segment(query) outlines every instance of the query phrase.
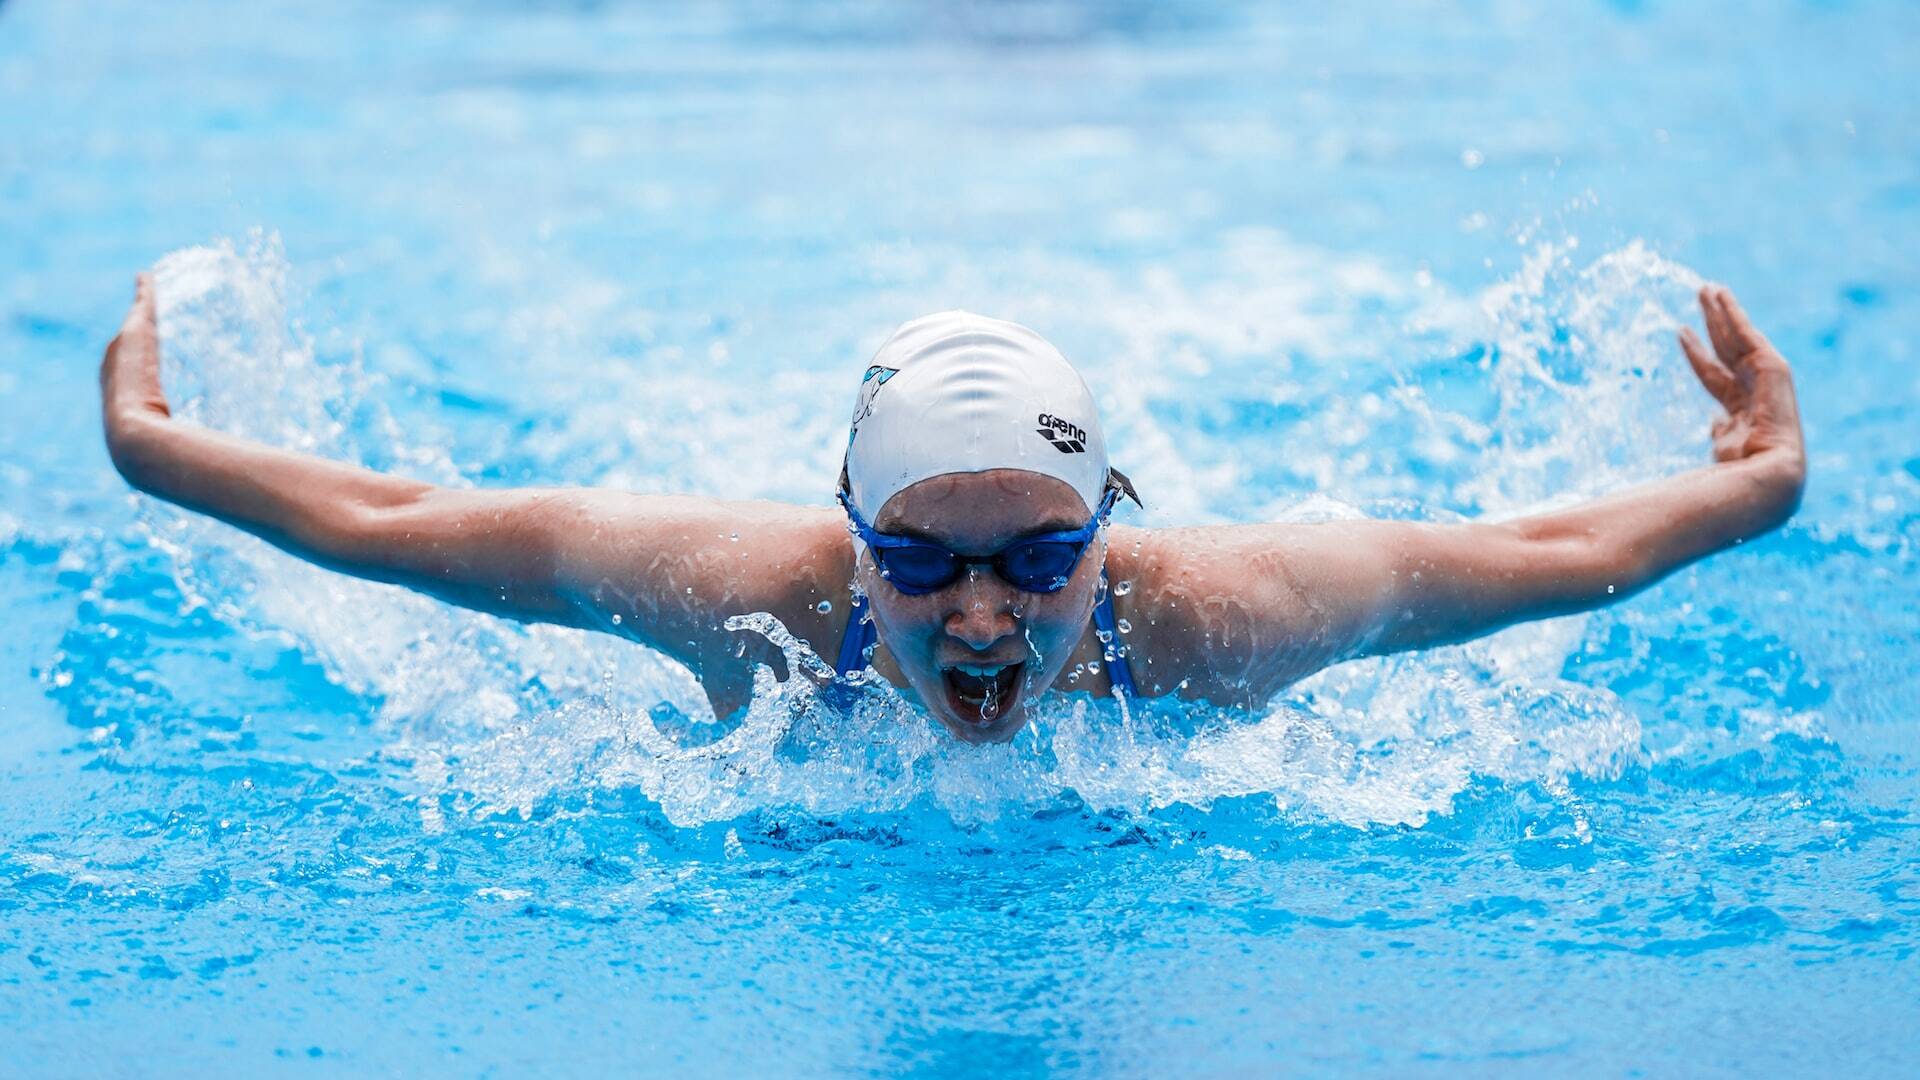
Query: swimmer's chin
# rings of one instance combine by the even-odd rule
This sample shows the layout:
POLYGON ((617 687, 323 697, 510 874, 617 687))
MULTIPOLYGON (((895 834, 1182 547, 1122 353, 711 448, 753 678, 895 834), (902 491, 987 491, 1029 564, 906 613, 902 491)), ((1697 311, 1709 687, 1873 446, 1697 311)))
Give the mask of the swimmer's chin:
POLYGON ((1029 721, 1028 702, 1017 698, 1003 714, 989 725, 976 720, 972 721, 950 714, 949 710, 937 707, 931 710, 935 718, 947 732, 959 740, 974 745, 1000 744, 1010 742, 1029 721))

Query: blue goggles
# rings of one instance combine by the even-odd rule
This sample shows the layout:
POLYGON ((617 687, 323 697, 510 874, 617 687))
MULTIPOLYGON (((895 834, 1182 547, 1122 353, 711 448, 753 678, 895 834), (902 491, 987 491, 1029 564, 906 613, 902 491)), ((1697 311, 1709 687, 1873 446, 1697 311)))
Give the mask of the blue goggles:
POLYGON ((1109 486, 1091 519, 1080 528, 1026 536, 989 555, 963 556, 929 540, 879 533, 856 511, 844 486, 838 496, 849 517, 851 531, 867 546, 882 577, 902 594, 922 595, 938 591, 957 581, 970 565, 987 564, 1005 581, 1024 592, 1049 593, 1063 589, 1085 551, 1107 519, 1123 490, 1119 485, 1109 486))

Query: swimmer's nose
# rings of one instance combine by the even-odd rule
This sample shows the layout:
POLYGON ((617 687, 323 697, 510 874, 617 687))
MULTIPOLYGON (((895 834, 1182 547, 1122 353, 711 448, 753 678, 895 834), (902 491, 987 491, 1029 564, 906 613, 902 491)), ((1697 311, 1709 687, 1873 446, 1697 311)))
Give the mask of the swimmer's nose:
POLYGON ((945 628, 949 635, 963 642, 975 651, 983 652, 1002 638, 1014 633, 1017 628, 1013 613, 1014 599, 1009 589, 997 587, 990 574, 983 575, 975 568, 969 568, 968 577, 957 586, 958 607, 947 616, 945 628))

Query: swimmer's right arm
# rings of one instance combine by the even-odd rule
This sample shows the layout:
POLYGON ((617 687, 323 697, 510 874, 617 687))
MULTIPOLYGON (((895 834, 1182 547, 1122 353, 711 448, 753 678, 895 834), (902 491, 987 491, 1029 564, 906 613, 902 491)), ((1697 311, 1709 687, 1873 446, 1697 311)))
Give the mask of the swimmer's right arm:
POLYGON ((825 632, 808 624, 815 602, 831 597, 834 567, 815 567, 805 558, 814 534, 838 536, 835 516, 822 509, 587 489, 451 489, 271 447, 173 418, 161 384, 153 285, 141 274, 134 304, 102 362, 101 383, 106 444, 115 467, 137 489, 236 526, 306 560, 342 573, 410 588, 450 602, 505 617, 608 631, 650 644, 718 683, 745 677, 739 640, 722 625, 730 613, 772 610, 801 634, 825 632), (819 599, 805 591, 817 580, 819 599))
POLYGON ((538 564, 538 545, 514 530, 551 493, 446 491, 429 484, 260 444, 173 418, 160 381, 154 292, 150 277, 142 274, 126 321, 107 349, 101 370, 104 430, 111 461, 136 489, 229 523, 316 564, 356 576, 414 587, 460 604, 512 617, 568 622, 570 611, 549 585, 550 567, 538 564))

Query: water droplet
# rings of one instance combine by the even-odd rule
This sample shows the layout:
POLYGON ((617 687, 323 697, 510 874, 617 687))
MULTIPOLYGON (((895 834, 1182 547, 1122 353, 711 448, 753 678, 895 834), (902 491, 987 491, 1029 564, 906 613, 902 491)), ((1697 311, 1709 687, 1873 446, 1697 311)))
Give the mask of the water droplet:
POLYGON ((1118 620, 1117 625, 1118 631, 1122 634, 1130 633, 1132 629, 1132 625, 1129 620, 1123 618, 1118 620))
POLYGON ((1112 632, 1102 629, 1096 629, 1096 638, 1104 644, 1109 643, 1113 640, 1113 636, 1112 632))
POLYGON ((1079 669, 1074 671, 1069 672, 1067 676, 1069 683, 1076 683, 1080 677, 1079 669))
POLYGON ((1606 591, 1610 595, 1615 594, 1615 585, 1609 584, 1606 591))
POLYGON ((1131 591, 1133 584, 1131 580, 1127 579, 1115 583, 1113 587, 1113 592, 1118 596, 1123 596, 1128 595, 1131 591))
POLYGON ((620 625, 623 621, 622 614, 616 613, 612 615, 611 620, 614 625, 620 625))
POLYGON ((1100 671, 1100 666, 1098 662, 1087 662, 1086 667, 1087 671, 1092 674, 1096 674, 1100 671))
POLYGON ((821 600, 815 607, 816 611, 823 614, 831 613, 833 606, 830 600, 821 600))
POLYGON ((737 531, 729 533, 728 538, 731 542, 739 542, 739 535, 737 531))

